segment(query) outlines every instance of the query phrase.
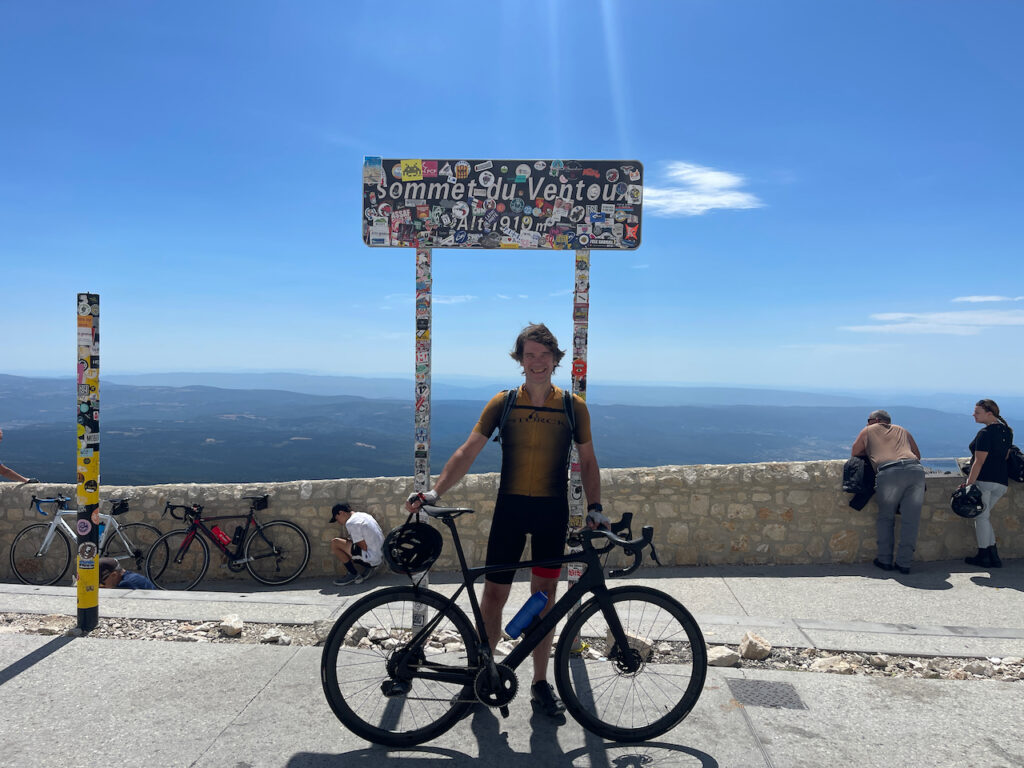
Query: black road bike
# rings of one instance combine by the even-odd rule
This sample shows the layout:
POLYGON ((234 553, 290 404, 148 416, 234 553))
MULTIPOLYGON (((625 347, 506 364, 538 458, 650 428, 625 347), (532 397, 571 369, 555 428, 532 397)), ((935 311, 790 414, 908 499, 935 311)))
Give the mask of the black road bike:
POLYGON ((515 670, 546 635, 565 618, 554 652, 554 681, 568 712, 586 729, 606 739, 624 742, 649 741, 674 727, 689 714, 701 694, 707 671, 706 646, 699 626, 682 603, 656 589, 639 586, 607 588, 599 557, 617 546, 634 559, 630 567, 609 572, 610 577, 627 576, 640 566, 643 549, 651 545, 654 528, 644 526, 641 538, 626 540, 607 531, 581 531, 582 550, 557 559, 468 568, 454 519, 474 510, 423 506, 420 510, 449 527, 462 571, 462 584, 451 598, 415 584, 377 590, 358 600, 337 620, 325 644, 321 664, 322 687, 333 712, 348 729, 371 742, 400 748, 431 740, 452 728, 476 702, 499 709, 504 717, 519 688, 515 670), (520 643, 503 659, 491 654, 473 582, 488 573, 537 566, 554 566, 573 561, 587 564, 581 579, 553 604, 546 616, 529 625, 520 643), (474 621, 455 603, 465 591, 474 621))
POLYGON ((311 551, 308 536, 299 526, 289 521, 277 520, 260 524, 254 513, 268 508, 268 495, 242 497, 250 501, 250 508, 246 514, 204 516, 202 504, 178 505, 167 502, 164 513, 187 523, 188 527, 168 532, 155 543, 145 563, 147 576, 160 588, 166 590, 191 590, 206 576, 210 561, 209 539, 226 557, 225 567, 234 573, 246 569, 252 578, 264 584, 279 585, 292 581, 302 573, 308 563, 311 551), (233 534, 225 534, 216 521, 245 519, 245 523, 236 525, 233 534))

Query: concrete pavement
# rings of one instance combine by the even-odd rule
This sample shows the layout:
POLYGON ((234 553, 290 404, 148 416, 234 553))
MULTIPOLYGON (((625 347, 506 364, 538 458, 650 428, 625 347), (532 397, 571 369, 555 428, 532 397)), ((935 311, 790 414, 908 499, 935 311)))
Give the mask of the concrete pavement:
MULTIPOLYGON (((445 735, 415 750, 389 751, 369 744, 345 730, 330 711, 319 684, 320 648, 156 642, 0 634, 0 764, 7 766, 205 766, 314 768, 372 762, 376 766, 642 766, 909 766, 1024 766, 1024 682, 930 680, 711 668, 702 698, 686 721, 654 743, 628 746, 608 744, 570 720, 560 727, 534 715, 524 695, 513 702, 508 720, 481 708, 445 735), (760 691, 767 682, 792 685, 790 708, 744 704, 744 685, 760 691)), ((915 655, 1024 656, 1024 561, 1017 560, 990 574, 956 563, 924 563, 908 576, 885 574, 870 565, 643 569, 631 581, 663 589, 679 598, 696 616, 710 645, 735 642, 752 629, 775 645, 915 655)), ((363 585, 336 588, 328 580, 308 580, 281 589, 237 592, 257 585, 239 581, 205 583, 203 592, 181 593, 115 591, 101 593, 101 615, 202 621, 237 612, 246 622, 305 623, 336 618, 351 600, 374 588, 402 580, 389 574, 363 585)), ((0 611, 76 614, 73 588, 1 584, 0 611)), ((432 587, 444 593, 455 589, 454 574, 432 574, 432 587)), ((526 600, 526 583, 516 582, 509 609, 526 600)))

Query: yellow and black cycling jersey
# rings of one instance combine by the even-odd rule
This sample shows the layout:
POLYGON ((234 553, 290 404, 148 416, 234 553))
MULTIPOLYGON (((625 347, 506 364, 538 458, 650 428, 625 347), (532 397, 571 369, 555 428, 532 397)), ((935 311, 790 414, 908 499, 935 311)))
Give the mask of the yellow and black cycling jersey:
MULTIPOLYGON (((523 384, 519 390, 513 407, 507 418, 502 437, 502 466, 499 493, 539 497, 565 497, 567 490, 567 460, 572 440, 579 444, 589 443, 592 439, 589 413, 584 400, 573 394, 575 426, 575 434, 570 436, 569 422, 564 409, 563 390, 553 386, 543 406, 533 406, 523 384)), ((499 424, 506 396, 503 390, 493 397, 484 408, 474 431, 489 438, 499 424)))

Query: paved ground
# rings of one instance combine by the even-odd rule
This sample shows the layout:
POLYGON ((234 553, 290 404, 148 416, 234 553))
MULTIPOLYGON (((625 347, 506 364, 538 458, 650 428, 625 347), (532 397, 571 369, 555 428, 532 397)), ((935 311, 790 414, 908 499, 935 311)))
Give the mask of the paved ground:
MULTIPOLYGON (((560 728, 534 716, 525 698, 513 702, 508 720, 482 708, 447 734, 418 749, 398 752, 372 746, 344 730, 328 708, 319 684, 320 648, 154 642, 0 634, 0 766, 185 766, 314 768, 343 765, 420 766, 692 766, 729 768, 914 765, 1007 767, 1024 765, 1024 683, 906 679, 711 668, 702 698, 688 719, 654 743, 629 746, 609 744, 589 734, 571 720, 560 728), (804 709, 740 705, 736 691, 740 680, 789 683, 804 709)), ((868 565, 644 569, 635 580, 673 593, 694 612, 710 644, 737 643, 746 630, 755 630, 776 645, 919 655, 1024 656, 1024 561, 1017 560, 990 574, 955 563, 930 563, 895 578, 868 565)), ((390 575, 366 584, 337 589, 326 580, 311 580, 277 590, 237 592, 246 582, 213 582, 195 593, 102 592, 101 616, 211 620, 236 612, 247 622, 304 623, 336 617, 352 599, 373 588, 401 580, 390 575)), ((75 614, 75 591, 69 587, 36 588, 0 583, 0 611, 75 614)), ((436 574, 432 586, 443 593, 455 588, 451 574, 436 574)), ((526 600, 526 585, 515 584, 511 605, 526 600)))

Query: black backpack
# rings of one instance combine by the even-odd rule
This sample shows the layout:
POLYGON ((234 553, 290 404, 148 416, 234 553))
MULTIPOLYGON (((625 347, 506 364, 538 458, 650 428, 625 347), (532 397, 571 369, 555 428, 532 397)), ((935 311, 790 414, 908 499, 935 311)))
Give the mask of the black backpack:
MULTIPOLYGON (((502 412, 500 417, 497 434, 493 441, 501 444, 504 427, 509 416, 515 404, 519 387, 506 390, 505 395, 502 412)), ((574 405, 571 391, 563 390, 563 408, 569 427, 570 435, 574 436, 576 427, 574 405)))
POLYGON ((1019 447, 1013 444, 1009 450, 1007 461, 1007 468, 1009 478, 1018 482, 1024 482, 1024 454, 1019 447))

